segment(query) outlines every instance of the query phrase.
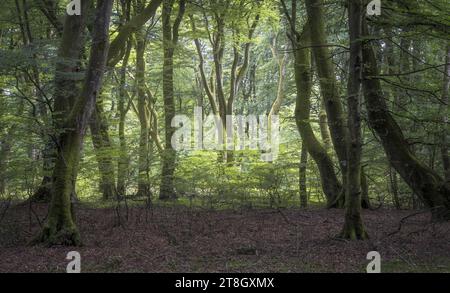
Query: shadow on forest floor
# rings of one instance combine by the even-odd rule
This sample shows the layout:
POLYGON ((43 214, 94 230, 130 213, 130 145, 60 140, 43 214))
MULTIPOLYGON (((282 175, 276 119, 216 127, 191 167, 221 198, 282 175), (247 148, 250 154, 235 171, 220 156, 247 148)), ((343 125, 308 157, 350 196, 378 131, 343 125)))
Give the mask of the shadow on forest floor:
POLYGON ((343 225, 343 210, 328 210, 319 208, 278 210, 274 209, 209 210, 180 206, 156 206, 152 208, 134 207, 128 209, 128 221, 125 221, 125 209, 121 213, 123 218, 119 226, 115 208, 94 208, 83 205, 77 208, 77 222, 84 243, 83 247, 58 247, 26 246, 39 230, 39 222, 45 217, 47 208, 46 204, 35 204, 31 214, 27 206, 10 207, 0 225, 0 272, 64 272, 68 261, 64 259, 68 251, 75 250, 81 253, 81 272, 364 272, 367 264, 366 256, 369 251, 376 250, 381 254, 381 272, 450 272, 450 223, 430 223, 429 214, 418 214, 406 219, 398 232, 400 220, 413 212, 383 209, 362 212, 371 240, 350 242, 334 238, 343 225))

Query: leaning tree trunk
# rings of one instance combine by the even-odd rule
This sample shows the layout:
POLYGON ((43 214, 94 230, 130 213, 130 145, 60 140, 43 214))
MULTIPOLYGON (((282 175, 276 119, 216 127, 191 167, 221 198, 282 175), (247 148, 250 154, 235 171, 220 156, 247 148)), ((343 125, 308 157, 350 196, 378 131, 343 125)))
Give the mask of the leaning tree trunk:
POLYGON ((319 141, 316 137, 310 123, 310 117, 312 81, 311 54, 308 48, 310 37, 310 33, 309 21, 303 26, 303 30, 300 34, 296 29, 296 15, 297 1, 292 1, 291 17, 283 0, 282 3, 283 9, 290 26, 290 33, 287 34, 291 41, 294 53, 294 72, 297 92, 296 96, 295 117, 296 124, 302 139, 302 148, 304 146, 316 164, 319 170, 322 188, 326 198, 328 207, 333 207, 339 195, 342 191, 342 186, 337 177, 334 168, 333 163, 326 149, 319 141))
POLYGON ((320 173, 322 188, 327 200, 327 204, 331 207, 335 203, 337 198, 341 192, 342 186, 337 177, 334 168, 332 160, 324 147, 316 137, 310 123, 310 100, 312 84, 311 67, 311 55, 309 49, 303 48, 308 36, 309 32, 308 24, 306 24, 300 40, 297 40, 293 47, 297 49, 294 50, 295 70, 294 69, 297 93, 295 111, 295 118, 297 126, 301 136, 303 145, 316 163, 320 173))
MULTIPOLYGON (((450 219, 450 184, 445 182, 446 181, 433 170, 417 159, 411 150, 407 141, 404 137, 401 129, 390 113, 385 100, 380 81, 377 77, 379 74, 379 70, 373 49, 367 41, 363 47, 362 51, 363 63, 363 77, 362 81, 368 115, 369 124, 375 131, 380 139, 389 161, 403 179, 430 209, 434 220, 446 220, 450 219)), ((369 38, 367 25, 364 21, 363 31, 364 35, 363 38, 369 38)))
MULTIPOLYGON (((91 115, 94 110, 96 100, 100 87, 105 68, 109 45, 109 26, 113 1, 107 0, 97 0, 96 14, 93 26, 92 43, 89 62, 83 87, 81 92, 64 124, 63 132, 59 135, 58 142, 58 152, 53 175, 53 191, 47 220, 40 234, 35 240, 36 243, 42 242, 48 245, 81 245, 80 235, 74 221, 71 206, 71 196, 75 182, 76 174, 85 132, 91 115)), ((84 4, 89 1, 83 1, 84 4)))
MULTIPOLYGON (((57 30, 63 37, 62 45, 58 55, 55 83, 54 110, 54 119, 55 133, 58 135, 62 118, 66 117, 72 106, 73 102, 78 94, 75 84, 78 78, 76 74, 80 69, 81 65, 79 59, 81 49, 84 45, 84 38, 82 33, 85 27, 84 25, 78 27, 78 22, 84 22, 87 13, 81 13, 81 16, 68 17, 64 27, 70 26, 72 30, 65 34, 56 17, 54 9, 49 11, 47 7, 40 9, 57 30)), ((111 49, 108 56, 107 63, 110 67, 114 67, 126 52, 125 45, 130 35, 144 25, 154 15, 163 0, 152 0, 145 8, 141 14, 135 16, 122 27, 120 29, 117 36, 111 44, 111 49)), ((49 200, 51 196, 51 181, 48 185, 48 177, 44 176, 42 183, 38 189, 32 197, 32 200, 37 199, 49 200)), ((56 145, 52 145, 52 160, 56 155, 56 145)), ((53 170, 54 164, 48 167, 53 170)), ((82 11, 85 10, 87 6, 83 6, 82 11)))
POLYGON ((347 89, 348 125, 348 130, 346 138, 347 164, 346 168, 345 207, 345 220, 343 229, 340 235, 343 239, 358 240, 365 240, 368 236, 364 227, 361 215, 361 195, 362 191, 361 182, 361 165, 362 143, 361 120, 361 86, 360 82, 361 74, 361 39, 362 13, 362 5, 361 0, 348 0, 348 16, 350 47, 349 73, 347 89))
POLYGON ((54 100, 52 120, 54 129, 51 138, 47 139, 48 143, 45 148, 45 155, 44 174, 42 182, 30 199, 32 201, 50 202, 51 198, 52 185, 51 176, 45 173, 53 173, 57 152, 57 146, 55 143, 55 139, 61 131, 63 122, 72 108, 73 104, 79 93, 78 87, 81 63, 80 58, 82 49, 85 43, 84 31, 87 23, 85 23, 90 0, 83 3, 81 16, 67 16, 64 23, 61 42, 58 53, 58 57, 56 61, 55 77, 54 100))
MULTIPOLYGON (((306 0, 306 9, 310 23, 311 37, 311 44, 318 76, 320 83, 320 87, 324 104, 327 114, 328 121, 332 142, 337 155, 342 174, 343 182, 345 187, 346 176, 347 158, 345 143, 346 132, 345 121, 342 106, 339 95, 338 85, 336 79, 332 60, 332 56, 327 45, 325 26, 325 19, 323 9, 323 0, 306 0)), ((344 203, 344 196, 345 192, 342 192, 336 203, 337 207, 342 207, 344 203)))

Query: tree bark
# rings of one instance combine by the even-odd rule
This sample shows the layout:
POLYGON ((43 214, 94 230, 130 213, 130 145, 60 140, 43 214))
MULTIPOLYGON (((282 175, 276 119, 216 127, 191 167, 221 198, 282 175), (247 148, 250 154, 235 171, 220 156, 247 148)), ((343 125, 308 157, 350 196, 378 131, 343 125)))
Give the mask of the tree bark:
POLYGON ((329 128, 328 125, 328 120, 324 104, 323 99, 321 99, 320 106, 319 119, 320 131, 323 144, 328 153, 332 153, 332 146, 329 128))

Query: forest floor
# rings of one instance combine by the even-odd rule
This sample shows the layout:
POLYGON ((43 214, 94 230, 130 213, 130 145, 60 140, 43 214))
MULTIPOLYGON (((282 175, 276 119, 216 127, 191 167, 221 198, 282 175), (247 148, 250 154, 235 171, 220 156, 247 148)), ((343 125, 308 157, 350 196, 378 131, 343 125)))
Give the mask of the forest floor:
POLYGON ((81 272, 364 272, 369 261, 365 258, 369 251, 376 250, 381 254, 381 272, 450 272, 450 223, 430 223, 429 214, 383 209, 363 212, 363 217, 370 237, 369 241, 347 241, 336 238, 343 224, 343 210, 327 210, 322 208, 296 209, 263 209, 211 210, 181 206, 155 206, 151 208, 133 207, 128 209, 128 221, 124 221, 126 210, 121 209, 122 219, 120 226, 115 208, 101 208, 83 205, 77 208, 77 223, 84 243, 83 247, 61 247, 27 246, 28 242, 38 233, 40 226, 37 219, 42 222, 48 207, 44 204, 33 204, 32 213, 27 205, 10 207, 4 214, 0 213, 0 272, 65 272, 67 264, 66 255, 71 249, 81 253, 81 272), (398 224, 402 221, 401 230, 398 224))

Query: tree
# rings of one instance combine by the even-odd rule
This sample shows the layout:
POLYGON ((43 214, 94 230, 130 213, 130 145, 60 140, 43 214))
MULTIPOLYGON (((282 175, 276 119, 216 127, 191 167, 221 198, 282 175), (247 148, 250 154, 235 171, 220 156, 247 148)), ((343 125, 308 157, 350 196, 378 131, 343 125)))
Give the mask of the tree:
MULTIPOLYGON (((135 34, 136 40, 136 79, 138 102, 137 109, 140 126, 139 148, 138 187, 137 196, 142 197, 149 197, 151 193, 150 189, 149 174, 149 138, 150 140, 149 131, 149 120, 147 108, 149 97, 146 96, 145 85, 145 50, 146 46, 145 31, 142 27, 141 29, 137 30, 135 34)), ((138 11, 142 10, 144 2, 139 0, 137 7, 138 11)))
MULTIPOLYGON (((223 128, 222 134, 223 148, 228 149, 227 145, 232 144, 227 138, 233 137, 233 128, 227 127, 226 115, 233 115, 233 108, 243 80, 248 70, 250 59, 250 51, 254 34, 260 20, 260 11, 262 6, 260 2, 236 1, 226 1, 211 1, 209 5, 204 5, 201 9, 204 25, 212 51, 213 66, 210 80, 206 77, 204 55, 201 41, 196 35, 194 41, 199 59, 199 69, 203 87, 204 88, 210 104, 212 113, 219 117, 223 128), (232 31, 232 58, 230 62, 231 66, 229 73, 229 86, 227 87, 224 83, 225 68, 224 64, 226 60, 225 55, 227 40, 227 30, 232 31), (207 14, 209 8, 211 11, 211 16, 207 14), (231 27, 227 26, 231 23, 231 27), (239 41, 243 39, 246 41, 239 41)), ((219 160, 225 159, 229 163, 233 163, 233 151, 222 152, 219 160)), ((197 34, 197 29, 194 16, 191 16, 191 24, 193 32, 197 34)))
POLYGON ((309 21, 303 26, 303 30, 299 33, 296 29, 296 2, 292 0, 292 16, 290 16, 283 0, 282 2, 283 8, 290 27, 290 32, 289 37, 293 45, 294 51, 294 69, 296 88, 295 121, 302 139, 302 143, 317 165, 319 170, 322 188, 327 200, 327 205, 330 207, 334 205, 342 190, 342 186, 335 172, 332 160, 325 148, 317 138, 310 124, 310 117, 312 81, 311 55, 309 47, 310 33, 309 21))
MULTIPOLYGON (((93 39, 88 66, 84 83, 81 93, 70 112, 69 116, 64 121, 64 132, 59 135, 58 142, 58 152, 53 175, 53 189, 48 218, 40 234, 36 239, 36 242, 43 242, 49 245, 61 244, 66 245, 81 245, 81 239, 75 224, 71 208, 71 196, 76 178, 77 167, 79 162, 80 152, 84 136, 90 117, 94 110, 97 96, 99 91, 106 64, 109 45, 109 26, 112 9, 112 1, 106 0, 98 0, 97 3, 95 19, 93 25, 92 39, 93 39)), ((65 26, 63 35, 71 33, 69 26, 65 26)), ((84 5, 89 5, 88 1, 83 1, 84 5)))
POLYGON ((95 110, 90 120, 89 127, 97 160, 100 178, 99 188, 102 194, 103 199, 108 199, 115 198, 116 191, 115 178, 115 170, 111 153, 113 149, 112 143, 109 134, 109 126, 104 115, 102 96, 100 95, 95 106, 95 110))
POLYGON ((308 152, 306 148, 302 143, 299 168, 299 187, 300 205, 301 207, 306 208, 308 204, 307 183, 307 173, 306 175, 307 168, 308 156, 308 152))
POLYGON ((159 199, 174 199, 176 196, 174 188, 173 176, 175 169, 176 153, 172 146, 171 141, 174 130, 171 125, 172 120, 175 115, 173 75, 173 58, 176 46, 178 42, 179 34, 179 29, 185 10, 186 1, 180 0, 179 4, 178 13, 174 21, 172 27, 171 21, 171 17, 173 9, 174 0, 170 0, 163 3, 162 17, 163 35, 163 49, 164 53, 163 72, 163 95, 165 120, 165 148, 162 157, 162 164, 161 181, 159 199))
MULTIPOLYGON (((363 46, 362 52, 363 68, 363 77, 362 82, 367 109, 369 123, 380 139, 389 161, 402 178, 425 203, 430 208, 433 218, 437 220, 444 220, 450 218, 450 186, 437 173, 420 161, 417 158, 410 149, 408 142, 405 139, 402 131, 397 123, 390 113, 386 103, 380 81, 377 77, 379 74, 378 64, 372 47, 368 41, 363 46)), ((367 22, 363 22, 363 38, 371 39, 368 30, 367 22)))
POLYGON ((362 192, 361 179, 361 173, 362 169, 361 164, 362 143, 361 122, 361 60, 361 43, 362 45, 361 37, 363 6, 361 0, 348 0, 348 19, 350 48, 349 73, 347 89, 347 94, 348 130, 346 140, 346 154, 347 160, 346 173, 345 204, 345 221, 343 229, 340 236, 347 239, 356 240, 354 239, 362 240, 368 238, 361 216, 361 196, 362 192))
MULTIPOLYGON (((52 131, 47 139, 45 151, 49 158, 44 161, 44 173, 42 181, 30 200, 48 202, 51 200, 52 192, 52 178, 48 174, 53 172, 55 159, 57 152, 56 138, 62 130, 63 120, 69 112, 78 94, 78 75, 81 65, 80 59, 85 40, 83 33, 86 27, 86 15, 81 15, 80 17, 66 17, 64 25, 60 23, 56 16, 57 7, 51 3, 42 1, 40 9, 56 29, 61 38, 54 78, 55 85, 53 102, 52 125, 52 131)), ((86 14, 90 6, 85 6, 85 14, 86 14)), ((75 189, 71 194, 75 197, 75 189)))
MULTIPOLYGON (((124 54, 121 67, 119 73, 118 83, 119 83, 118 113, 119 119, 118 131, 119 141, 119 156, 117 166, 117 193, 121 196, 126 196, 126 180, 128 176, 129 168, 129 161, 128 148, 125 133, 126 115, 130 107, 130 102, 127 101, 128 99, 126 87, 126 83, 127 69, 132 47, 132 41, 130 37, 126 44, 125 54, 124 54)), ((127 22, 130 22, 131 6, 131 1, 122 4, 122 8, 123 12, 122 19, 127 22)), ((108 55, 111 55, 110 51, 108 55)))
MULTIPOLYGON (((342 174, 344 188, 346 185, 346 179, 347 157, 345 143, 346 131, 344 115, 343 109, 339 94, 339 86, 336 80, 334 67, 332 62, 332 58, 327 45, 325 27, 325 20, 323 12, 323 0, 306 0, 306 9, 310 23, 311 37, 311 44, 320 85, 321 92, 327 114, 329 128, 333 145, 337 155, 342 174)), ((342 208, 345 189, 336 200, 336 205, 342 208)))

